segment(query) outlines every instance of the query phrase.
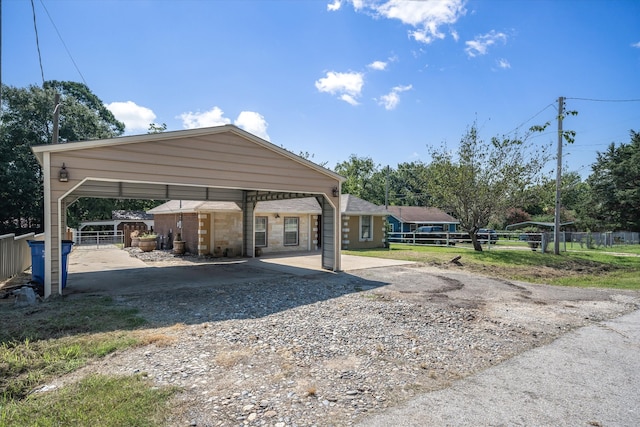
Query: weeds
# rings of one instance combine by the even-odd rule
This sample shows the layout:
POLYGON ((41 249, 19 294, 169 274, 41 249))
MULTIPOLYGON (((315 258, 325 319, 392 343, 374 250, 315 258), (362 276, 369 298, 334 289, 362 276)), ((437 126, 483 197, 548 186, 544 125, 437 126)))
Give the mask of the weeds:
POLYGON ((83 295, 79 297, 55 297, 33 307, 18 309, 4 305, 0 311, 0 321, 3 326, 0 332, 0 427, 19 425, 50 426, 66 425, 83 426, 117 426, 126 425, 147 426, 158 425, 169 398, 177 389, 156 389, 140 377, 117 378, 102 376, 92 376, 57 390, 44 393, 33 393, 37 388, 55 378, 83 367, 90 361, 122 349, 149 343, 170 345, 172 337, 161 334, 148 334, 134 330, 145 323, 136 310, 116 306, 110 298, 83 295))

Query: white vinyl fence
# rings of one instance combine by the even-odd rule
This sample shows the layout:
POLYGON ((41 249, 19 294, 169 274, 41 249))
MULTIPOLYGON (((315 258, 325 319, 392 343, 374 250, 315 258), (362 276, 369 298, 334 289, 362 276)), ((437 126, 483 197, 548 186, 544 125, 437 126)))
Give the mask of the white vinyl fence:
POLYGON ((110 230, 92 231, 74 230, 73 240, 75 246, 94 246, 98 248, 101 246, 118 244, 122 244, 124 241, 124 235, 122 230, 110 230))
POLYGON ((27 241, 31 240, 44 240, 44 234, 38 234, 30 233, 18 236, 12 233, 0 236, 0 282, 8 279, 22 272, 31 266, 31 251, 27 241))
MULTIPOLYGON (((560 232, 560 251, 588 249, 626 245, 640 244, 640 233, 636 232, 560 232)), ((500 249, 528 249, 546 252, 553 249, 554 232, 533 233, 529 232, 497 232, 493 235, 479 235, 478 240, 486 250, 490 250, 499 245, 500 249)), ((388 234, 388 243, 399 243, 411 245, 470 246, 471 240, 468 234, 464 233, 437 232, 425 233, 408 232, 404 233, 392 232, 388 234)))

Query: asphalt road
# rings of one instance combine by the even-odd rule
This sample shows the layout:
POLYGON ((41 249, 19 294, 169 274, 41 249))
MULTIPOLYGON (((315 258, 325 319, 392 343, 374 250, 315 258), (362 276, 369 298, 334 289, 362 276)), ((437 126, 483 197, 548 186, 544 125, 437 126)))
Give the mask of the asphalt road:
POLYGON ((531 350, 474 376, 455 382, 448 388, 423 395, 401 406, 361 423, 360 427, 415 426, 604 426, 640 426, 640 368, 637 363, 640 356, 640 309, 616 319, 583 327, 565 335, 548 345, 531 350))

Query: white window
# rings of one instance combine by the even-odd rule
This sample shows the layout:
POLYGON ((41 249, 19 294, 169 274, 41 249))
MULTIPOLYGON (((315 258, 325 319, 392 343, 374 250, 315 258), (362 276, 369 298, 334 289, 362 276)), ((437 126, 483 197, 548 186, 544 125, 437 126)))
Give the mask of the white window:
POLYGON ((298 245, 298 230, 299 218, 295 217, 284 217, 284 246, 293 246, 298 245))
POLYGON ((266 216, 255 217, 255 247, 267 247, 267 224, 268 224, 266 216))
POLYGON ((369 241, 373 239, 372 233, 372 229, 373 221, 372 216, 360 216, 360 236, 359 241, 369 241))

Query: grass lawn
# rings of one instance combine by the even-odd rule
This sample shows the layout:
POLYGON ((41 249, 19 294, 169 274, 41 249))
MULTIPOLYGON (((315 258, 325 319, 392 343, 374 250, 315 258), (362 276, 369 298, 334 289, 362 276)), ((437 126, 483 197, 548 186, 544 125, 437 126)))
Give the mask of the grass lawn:
POLYGON ((474 251, 469 247, 456 246, 452 247, 422 246, 392 244, 390 249, 357 250, 343 251, 344 254, 389 258, 413 261, 435 266, 449 266, 483 274, 507 279, 567 286, 596 287, 624 289, 640 289, 640 246, 617 246, 613 248, 562 252, 558 255, 529 250, 501 249, 500 245, 491 245, 490 249, 479 252, 474 251), (462 267, 455 266, 449 262, 460 254, 462 267))
POLYGON ((117 350, 148 343, 147 336, 140 328, 145 323, 136 310, 117 307, 110 298, 84 295, 80 298, 55 297, 35 306, 15 309, 11 303, 0 304, 0 422, 0 426, 122 426, 126 425, 145 426, 157 425, 168 400, 176 389, 156 389, 143 378, 134 376, 118 378, 103 376, 93 376, 67 386, 44 393, 31 393, 55 378, 80 368, 92 360, 103 357, 117 350))

